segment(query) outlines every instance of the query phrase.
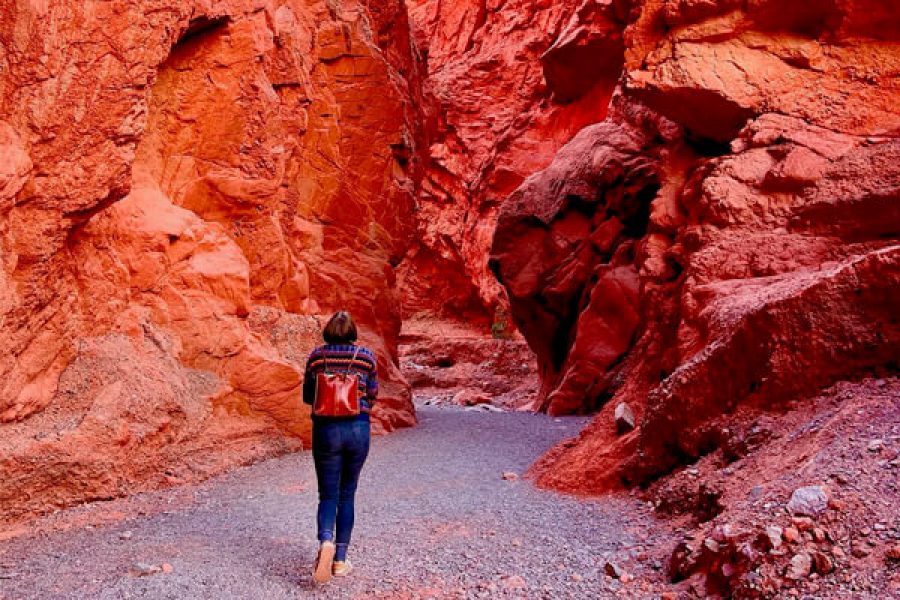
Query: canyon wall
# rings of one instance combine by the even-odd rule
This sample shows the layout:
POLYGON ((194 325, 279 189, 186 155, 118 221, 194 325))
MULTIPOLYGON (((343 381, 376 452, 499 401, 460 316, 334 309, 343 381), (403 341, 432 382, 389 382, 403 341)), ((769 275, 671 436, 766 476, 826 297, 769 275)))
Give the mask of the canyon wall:
POLYGON ((386 430, 415 423, 409 389, 396 364, 400 317, 395 271, 415 230, 413 208, 421 171, 420 78, 403 1, 245 0, 170 2, 135 0, 73 3, 0 1, 0 437, 0 518, 14 518, 77 502, 203 477, 233 465, 300 447, 309 436, 308 410, 298 402, 304 362, 331 310, 349 308, 362 326, 362 341, 376 349, 383 386, 375 427, 386 430))
POLYGON ((623 14, 611 4, 591 2, 514 0, 508 2, 413 0, 409 4, 413 29, 427 68, 425 83, 425 125, 429 145, 422 191, 418 199, 416 241, 401 269, 405 314, 430 313, 477 322, 489 321, 507 306, 505 294, 486 264, 501 204, 529 175, 549 164, 557 150, 585 125, 602 120, 625 56, 621 35, 623 14))
POLYGON ((492 263, 509 295, 514 319, 538 356, 542 380, 540 408, 556 414, 602 410, 587 430, 546 456, 534 469, 542 484, 591 493, 649 480, 724 443, 729 433, 725 416, 741 405, 774 411, 835 381, 873 371, 895 372, 900 351, 900 244, 900 18, 888 1, 822 1, 787 7, 781 2, 650 0, 634 4, 622 34, 626 45, 624 66, 607 118, 578 132, 546 169, 528 178, 503 205, 492 250, 492 263), (635 413, 637 429, 623 434, 612 413, 623 402, 635 413))
POLYGON ((348 307, 362 324, 363 342, 375 348, 384 385, 375 425, 384 431, 416 422, 408 386, 396 365, 401 319, 421 314, 487 325, 508 311, 537 356, 541 385, 535 407, 553 414, 601 411, 581 437, 554 450, 535 469, 542 484, 591 493, 648 480, 723 443, 722 418, 740 405, 772 410, 834 381, 874 369, 896 370, 900 341, 897 318, 900 169, 900 21, 889 0, 818 0, 790 6, 771 0, 458 0, 193 0, 176 6, 153 0, 72 3, 0 0, 0 518, 16 518, 56 506, 202 477, 239 463, 298 448, 309 435, 308 413, 298 402, 303 363, 330 311, 348 307), (636 414, 636 430, 620 434, 611 414, 623 402, 636 414))

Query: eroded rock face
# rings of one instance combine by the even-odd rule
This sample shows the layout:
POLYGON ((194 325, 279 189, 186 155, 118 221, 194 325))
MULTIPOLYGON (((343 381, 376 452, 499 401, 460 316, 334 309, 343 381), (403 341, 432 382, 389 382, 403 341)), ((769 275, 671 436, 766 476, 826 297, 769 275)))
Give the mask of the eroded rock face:
POLYGON ((330 311, 347 307, 360 322, 365 342, 377 351, 384 388, 376 425, 385 430, 415 422, 408 386, 396 366, 400 320, 394 272, 414 230, 413 201, 418 183, 420 120, 412 100, 420 87, 403 2, 379 0, 334 4, 316 0, 193 2, 125 0, 97 4, 0 2, 0 273, 0 428, 0 518, 17 518, 45 508, 208 475, 235 464, 299 446, 309 435, 308 415, 298 399, 304 361, 330 311))
POLYGON ((900 162, 900 90, 897 83, 897 23, 886 2, 828 2, 786 10, 783 3, 648 1, 634 5, 624 36, 626 49, 621 87, 604 122, 584 129, 560 150, 549 167, 525 181, 503 206, 492 250, 495 269, 509 294, 514 318, 537 353, 542 374, 541 408, 557 414, 603 408, 594 423, 575 441, 556 448, 534 470, 543 484, 582 491, 599 491, 656 477, 685 459, 699 456, 720 444, 720 418, 742 404, 772 409, 838 380, 874 368, 895 368, 900 349, 900 326, 895 315, 900 281, 900 162), (617 438, 612 410, 621 401, 633 407, 639 427, 617 438))
POLYGON ((623 62, 623 13, 610 3, 510 1, 506 2, 414 0, 409 3, 413 27, 427 65, 428 134, 430 146, 422 192, 418 197, 417 240, 401 270, 406 314, 433 313, 480 322, 492 318, 495 308, 506 304, 504 293, 487 267, 487 258, 502 201, 528 176, 549 164, 558 148, 586 125, 603 119, 623 62))

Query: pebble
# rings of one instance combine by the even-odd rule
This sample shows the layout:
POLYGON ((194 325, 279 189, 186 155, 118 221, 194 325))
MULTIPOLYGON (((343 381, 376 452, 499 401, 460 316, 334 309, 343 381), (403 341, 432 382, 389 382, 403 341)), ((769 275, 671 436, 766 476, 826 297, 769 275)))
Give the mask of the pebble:
POLYGON ((796 555, 792 558, 785 574, 785 578, 796 580, 804 579, 809 576, 812 565, 812 560, 809 554, 801 553, 796 555))
POLYGON ((527 583, 524 578, 518 575, 508 575, 500 578, 500 587, 507 590, 515 590, 527 588, 527 583))
POLYGON ((624 569, 616 563, 609 561, 607 561, 604 566, 604 570, 605 574, 613 578, 617 579, 621 579, 625 573, 624 569))
POLYGON ((768 545, 770 549, 778 549, 782 544, 782 538, 784 531, 780 526, 774 525, 770 525, 766 527, 765 534, 768 545))
POLYGON ((627 433, 635 428, 635 418, 632 410, 628 404, 623 401, 616 406, 614 413, 614 418, 616 429, 619 434, 627 433))
POLYGON ((138 576, 147 576, 156 574, 162 572, 162 567, 153 564, 141 562, 132 563, 130 570, 133 575, 138 576))
POLYGON ((130 531, 125 531, 118 535, 121 540, 128 540, 132 538, 134 534, 130 531))
POLYGON ((791 543, 796 543, 800 538, 799 533, 797 529, 793 527, 788 527, 784 529, 783 538, 786 542, 791 543))
POLYGON ((824 553, 819 551, 815 551, 812 556, 816 572, 823 575, 828 575, 834 571, 834 564, 831 558, 824 553))
POLYGON ((847 506, 846 502, 842 500, 832 498, 828 504, 831 509, 838 511, 842 511, 846 510, 847 506))
POLYGON ((883 449, 884 445, 883 440, 879 439, 873 439, 868 443, 867 449, 871 452, 875 453, 879 452, 883 449))
POLYGON ((885 553, 888 560, 895 561, 900 561, 900 543, 896 543, 885 553))
POLYGON ((796 489, 793 493, 787 505, 788 511, 795 515, 815 517, 822 513, 828 507, 828 497, 827 492, 823 486, 807 486, 796 489))
POLYGON ((502 479, 505 480, 510 481, 514 481, 518 479, 519 478, 518 474, 517 474, 513 472, 504 472, 502 475, 502 479))

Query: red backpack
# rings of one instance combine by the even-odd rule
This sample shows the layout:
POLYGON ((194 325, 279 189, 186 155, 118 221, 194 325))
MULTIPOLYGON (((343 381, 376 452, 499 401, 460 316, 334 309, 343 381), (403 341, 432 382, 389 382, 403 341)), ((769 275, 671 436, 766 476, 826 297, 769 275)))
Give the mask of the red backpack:
POLYGON ((359 393, 359 376, 352 372, 359 349, 358 345, 346 373, 328 373, 327 352, 323 350, 324 370, 316 375, 316 388, 313 412, 316 416, 333 417, 349 417, 359 415, 361 411, 359 393))

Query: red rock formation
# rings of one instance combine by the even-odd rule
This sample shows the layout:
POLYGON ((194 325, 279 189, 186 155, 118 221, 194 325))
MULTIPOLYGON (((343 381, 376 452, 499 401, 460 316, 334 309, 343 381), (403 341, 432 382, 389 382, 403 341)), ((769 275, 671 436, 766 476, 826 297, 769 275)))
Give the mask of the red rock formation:
POLYGON ((584 126, 602 119, 623 61, 621 13, 607 3, 563 1, 555 2, 512 1, 490 5, 481 0, 446 1, 413 0, 410 9, 416 35, 427 63, 426 93, 430 99, 428 125, 430 152, 423 189, 418 199, 418 239, 402 269, 405 312, 437 312, 449 317, 484 321, 503 300, 503 294, 486 262, 502 200, 529 175, 549 164, 556 150, 584 126))
POLYGON ((719 444, 716 419, 741 404, 768 409, 873 366, 897 367, 897 293, 900 96, 897 10, 888 0, 819 0, 789 5, 773 0, 413 1, 408 16, 401 0, 196 0, 175 4, 152 0, 117 0, 94 4, 0 1, 0 518, 213 473, 232 464, 296 447, 309 428, 297 399, 304 356, 316 341, 322 315, 340 306, 353 310, 378 354, 386 392, 377 417, 384 430, 415 421, 408 390, 396 363, 401 314, 427 312, 485 323, 508 299, 516 322, 537 354, 541 378, 540 408, 557 413, 603 410, 579 440, 557 448, 538 468, 543 484, 593 492, 654 476, 719 444), (619 438, 611 414, 620 400, 629 402, 639 427, 619 438), (486 260, 489 247, 505 290, 494 279, 486 260))
POLYGON ((542 483, 571 490, 599 491, 663 474, 682 460, 697 457, 721 442, 716 419, 742 405, 773 409, 833 382, 881 365, 894 369, 900 352, 900 330, 894 306, 900 305, 900 168, 900 87, 893 74, 900 65, 897 16, 885 2, 825 2, 789 9, 776 2, 647 1, 635 7, 624 36, 626 47, 621 91, 604 123, 581 130, 544 171, 530 178, 505 202, 493 246, 495 267, 510 296, 514 318, 539 356, 544 408, 556 414, 604 407, 594 423, 575 441, 555 449, 534 470, 542 483), (624 400, 636 411, 639 428, 619 438, 612 417, 614 407, 624 400))
POLYGON ((413 231, 412 207, 418 176, 417 70, 402 1, 376 0, 335 4, 313 0, 276 0, 166 3, 153 0, 120 0, 98 4, 0 2, 0 377, 0 518, 10 518, 82 500, 215 473, 228 466, 292 448, 310 432, 305 408, 298 404, 304 356, 317 340, 321 313, 348 307, 362 324, 365 342, 376 348, 385 385, 377 422, 386 430, 415 422, 408 389, 396 364, 400 320, 393 266, 399 263, 413 231))

